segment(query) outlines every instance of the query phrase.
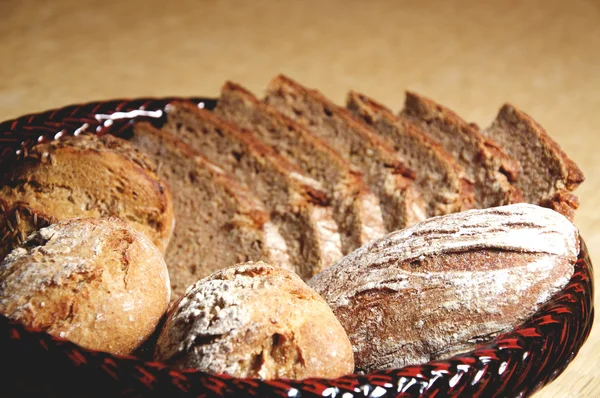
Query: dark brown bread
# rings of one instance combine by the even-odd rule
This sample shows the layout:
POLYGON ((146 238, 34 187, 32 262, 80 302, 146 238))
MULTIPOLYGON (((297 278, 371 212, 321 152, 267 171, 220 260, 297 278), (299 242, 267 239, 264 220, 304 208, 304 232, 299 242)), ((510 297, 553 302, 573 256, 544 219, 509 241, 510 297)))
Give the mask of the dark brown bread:
POLYGON ((568 220, 557 212, 530 204, 521 203, 508 206, 462 212, 431 218, 410 228, 392 233, 381 239, 362 247, 308 282, 329 304, 347 332, 352 343, 357 368, 367 371, 382 370, 449 358, 453 355, 474 349, 477 345, 517 326, 528 318, 557 292, 564 288, 572 276, 580 245, 578 230, 568 220))
POLYGON ((491 126, 483 131, 485 135, 492 138, 502 146, 503 150, 520 162, 522 167, 520 177, 515 183, 523 192, 526 201, 532 203, 551 208, 561 213, 572 220, 579 203, 577 197, 570 192, 585 180, 583 174, 576 164, 564 153, 556 142, 548 135, 544 129, 528 115, 509 104, 505 104, 501 109, 496 119, 491 126))
POLYGON ((431 139, 419 128, 405 119, 396 117, 392 111, 363 94, 352 91, 347 95, 347 107, 351 113, 366 123, 381 135, 389 139, 394 144, 394 148, 402 155, 411 169, 415 170, 417 176, 415 183, 420 189, 427 206, 427 216, 431 217, 466 210, 473 207, 473 186, 464 176, 464 170, 444 148, 437 142, 431 139))
POLYGON ((389 231, 403 228, 425 218, 425 204, 420 194, 412 183, 416 177, 414 171, 408 168, 392 146, 363 123, 353 117, 345 108, 337 106, 317 91, 306 88, 281 74, 271 81, 268 87, 265 102, 307 127, 310 131, 324 140, 346 160, 360 169, 364 174, 365 180, 374 192, 379 196, 385 224, 389 231))
POLYGON ((256 135, 250 131, 244 131, 220 118, 212 112, 198 108, 186 103, 178 103, 168 107, 168 117, 164 129, 178 137, 241 182, 247 184, 265 204, 270 211, 271 217, 279 229, 287 244, 291 261, 300 276, 308 278, 319 272, 342 257, 340 238, 335 222, 333 221, 329 198, 319 183, 304 174, 301 169, 289 162, 270 147, 264 145, 256 135))
POLYGON ((468 178, 474 183, 475 207, 484 208, 504 205, 523 201, 522 192, 511 183, 517 179, 520 166, 517 161, 507 155, 493 142, 483 136, 475 126, 466 122, 449 109, 427 98, 412 92, 407 92, 405 106, 400 115, 418 126, 433 139, 439 142, 459 163, 465 171, 468 178))
POLYGON ((40 229, 56 222, 57 220, 29 207, 26 204, 17 202, 11 205, 0 199, 0 262, 4 259, 9 252, 14 249, 21 246, 22 244, 30 234, 40 229))
POLYGON ((80 135, 66 137, 47 143, 38 144, 22 155, 0 180, 0 197, 9 204, 23 202, 32 209, 60 220, 82 217, 101 217, 116 216, 146 235, 164 252, 171 236, 174 222, 171 195, 167 185, 156 174, 154 164, 124 140, 110 136, 80 135))
POLYGON ((251 93, 239 85, 231 82, 226 82, 222 89, 215 113, 227 120, 243 128, 252 130, 268 145, 274 148, 283 156, 300 167, 306 173, 322 184, 332 199, 335 219, 341 236, 342 252, 346 254, 368 242, 384 235, 385 231, 378 199, 366 186, 359 171, 354 169, 335 151, 305 128, 258 99, 251 93))
POLYGON ((291 269, 287 246, 259 199, 216 166, 185 144, 168 133, 158 130, 147 123, 137 123, 134 129, 134 135, 130 140, 133 146, 143 151, 160 166, 158 172, 176 194, 173 199, 176 224, 172 239, 165 256, 171 279, 172 301, 180 298, 188 287, 217 270, 239 262, 265 260, 277 266, 291 269))
POLYGON ((281 378, 302 379, 311 377, 334 378, 351 373, 354 368, 352 348, 344 330, 324 300, 292 272, 260 262, 241 264, 219 271, 200 281, 188 290, 185 297, 172 309, 158 339, 155 358, 177 368, 195 368, 211 373, 220 374, 225 373, 235 377, 273 379, 281 378))

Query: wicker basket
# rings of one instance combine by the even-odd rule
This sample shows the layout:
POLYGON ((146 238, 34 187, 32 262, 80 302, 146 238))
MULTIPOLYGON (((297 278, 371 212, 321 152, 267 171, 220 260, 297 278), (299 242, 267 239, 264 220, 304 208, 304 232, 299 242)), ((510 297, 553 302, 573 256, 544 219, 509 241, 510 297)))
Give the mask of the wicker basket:
MULTIPOLYGON (((470 352, 445 360, 364 375, 354 374, 335 379, 275 380, 238 379, 228 376, 211 375, 193 370, 173 370, 160 363, 148 362, 136 357, 120 357, 84 349, 66 341, 52 337, 45 333, 28 329, 0 315, 0 355, 6 366, 2 377, 1 396, 145 397, 150 396, 173 397, 368 397, 489 397, 528 396, 558 376, 573 359, 588 336, 593 322, 593 292, 592 269, 586 246, 583 241, 574 274, 565 289, 557 294, 525 323, 470 352)), ((26 152, 31 145, 86 131, 127 137, 135 120, 148 120, 157 125, 164 123, 164 110, 168 103, 179 98, 105 101, 76 105, 6 121, 0 124, 0 172, 10 167, 17 152, 26 152)), ((202 108, 212 109, 216 104, 215 99, 187 98, 202 108)))

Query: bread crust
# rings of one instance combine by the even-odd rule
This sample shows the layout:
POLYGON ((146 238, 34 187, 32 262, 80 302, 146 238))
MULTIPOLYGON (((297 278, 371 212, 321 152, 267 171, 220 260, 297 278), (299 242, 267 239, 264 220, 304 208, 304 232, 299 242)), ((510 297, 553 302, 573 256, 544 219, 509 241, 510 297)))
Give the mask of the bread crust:
POLYGON ((167 308, 170 293, 168 272, 161 254, 148 238, 116 218, 90 218, 62 221, 34 232, 20 247, 12 251, 0 265, 0 313, 31 327, 43 330, 54 336, 70 340, 86 348, 117 354, 129 354, 151 334, 167 308))
POLYGON ((366 371, 396 368, 449 357, 473 349, 479 344, 515 327, 532 315, 555 293, 564 288, 572 276, 580 245, 578 230, 564 217, 551 210, 528 204, 517 204, 508 206, 469 211, 431 218, 410 228, 393 233, 359 249, 308 282, 328 303, 346 330, 353 345, 356 367, 366 371))
POLYGON ((0 198, 0 262, 14 249, 22 245, 30 234, 40 229, 56 222, 57 220, 22 203, 18 202, 10 205, 0 198))
POLYGON ((174 221, 170 189, 154 172, 154 165, 141 153, 122 140, 111 136, 80 135, 67 137, 47 143, 38 144, 21 156, 1 180, 0 195, 9 204, 23 202, 33 209, 60 220, 81 217, 101 217, 116 216, 127 222, 137 230, 145 234, 164 252, 172 235, 174 221))
POLYGON ((335 378, 352 372, 354 368, 352 349, 344 330, 323 299, 292 272, 260 262, 240 264, 220 271, 200 281, 188 290, 184 298, 171 310, 157 343, 155 359, 179 368, 195 368, 214 374, 226 373, 235 377, 244 377, 268 379, 282 378, 301 379, 313 377, 335 378))

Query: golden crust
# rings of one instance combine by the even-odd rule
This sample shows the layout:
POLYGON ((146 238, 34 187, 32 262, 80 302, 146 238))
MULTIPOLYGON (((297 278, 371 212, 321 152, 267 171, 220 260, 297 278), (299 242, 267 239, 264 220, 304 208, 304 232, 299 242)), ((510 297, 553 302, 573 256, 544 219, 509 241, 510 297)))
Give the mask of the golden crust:
POLYGON ((211 373, 226 373, 236 377, 258 377, 264 379, 284 378, 301 379, 312 377, 338 377, 352 372, 354 368, 352 348, 343 328, 323 299, 292 272, 260 262, 242 264, 222 270, 200 281, 188 290, 185 297, 180 300, 170 313, 157 343, 155 359, 179 368, 193 367, 211 373))
POLYGON ((35 209, 59 220, 81 217, 99 217, 116 216, 127 222, 137 230, 145 234, 164 252, 171 237, 174 222, 170 188, 152 171, 153 165, 145 156, 131 147, 126 141, 110 136, 80 135, 34 146, 28 153, 27 157, 20 158, 15 165, 4 177, 4 186, 0 188, 0 194, 7 203, 23 202, 35 209))
POLYGON ((129 354, 151 334, 167 308, 170 294, 169 279, 165 263, 160 252, 147 238, 116 218, 96 218, 63 221, 41 229, 31 235, 21 247, 13 250, 0 265, 0 313, 31 327, 41 329, 55 336, 68 339, 84 347, 116 354, 129 354))

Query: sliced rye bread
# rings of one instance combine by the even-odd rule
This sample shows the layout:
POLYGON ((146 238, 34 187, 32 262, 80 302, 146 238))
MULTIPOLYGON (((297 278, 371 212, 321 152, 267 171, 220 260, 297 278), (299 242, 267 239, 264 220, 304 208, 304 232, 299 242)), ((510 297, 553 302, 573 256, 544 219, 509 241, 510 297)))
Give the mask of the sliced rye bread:
POLYGON ((544 128, 537 123, 528 115, 509 104, 505 104, 501 109, 497 117, 490 127, 483 130, 483 134, 493 139, 501 145, 504 151, 519 161, 522 167, 520 176, 516 184, 522 191, 527 202, 554 209, 572 220, 579 203, 577 197, 570 192, 585 180, 583 174, 576 164, 562 151, 560 147, 547 133, 544 128))
POLYGON ((346 160, 360 169, 364 174, 365 180, 370 187, 379 197, 386 229, 390 231, 404 228, 425 218, 425 204, 421 195, 413 184, 415 173, 407 167, 392 146, 363 123, 353 117, 347 109, 338 106, 323 96, 320 92, 303 87, 298 83, 282 75, 280 75, 271 81, 268 87, 265 102, 308 128, 311 132, 324 140, 346 160))
POLYGON ((172 290, 172 301, 178 300, 190 285, 218 270, 237 263, 262 260, 283 268, 292 269, 287 251, 287 245, 271 221, 268 213, 261 201, 252 193, 232 179, 222 170, 172 135, 155 128, 148 123, 137 123, 130 143, 144 152, 158 164, 158 174, 171 186, 174 201, 175 227, 172 239, 164 256, 169 270, 172 290))
POLYGON ((281 155, 301 168, 305 173, 321 183, 331 197, 334 211, 333 215, 340 233, 343 254, 347 254, 366 243, 385 235, 385 230, 378 198, 366 186, 359 171, 354 169, 335 151, 322 140, 312 134, 305 128, 263 102, 240 85, 227 81, 222 89, 220 98, 214 112, 221 117, 239 126, 253 131, 268 145, 277 150, 281 155))
POLYGON ((25 203, 19 202, 10 204, 0 198, 0 263, 14 249, 21 246, 28 236, 34 232, 58 221, 54 218, 49 216, 40 211, 31 207, 25 203))
POLYGON ((253 132, 240 129, 236 126, 223 120, 210 111, 204 110, 187 103, 174 103, 167 108, 167 122, 163 128, 172 133, 240 181, 250 187, 265 204, 270 211, 272 219, 278 227, 288 246, 291 261, 299 275, 306 280, 335 262, 342 257, 340 237, 335 223, 332 217, 332 210, 328 196, 318 182, 307 176, 297 167, 278 154, 274 149, 264 144, 253 132))
POLYGON ((417 127, 405 119, 396 117, 391 110, 363 94, 352 91, 348 94, 346 104, 351 113, 369 125, 382 136, 388 139, 393 143, 394 147, 405 159, 409 167, 416 171, 417 177, 415 183, 420 189, 427 204, 427 216, 432 217, 466 210, 473 207, 473 185, 464 175, 464 170, 444 148, 437 142, 431 139, 417 127))
POLYGON ((475 208, 485 208, 499 206, 524 201, 522 192, 512 184, 518 177, 520 164, 501 150, 497 144, 483 136, 475 126, 466 122, 455 113, 447 108, 427 98, 412 92, 407 92, 405 106, 400 115, 418 126, 433 139, 437 141, 453 156, 464 169, 468 178, 474 183, 475 208))

